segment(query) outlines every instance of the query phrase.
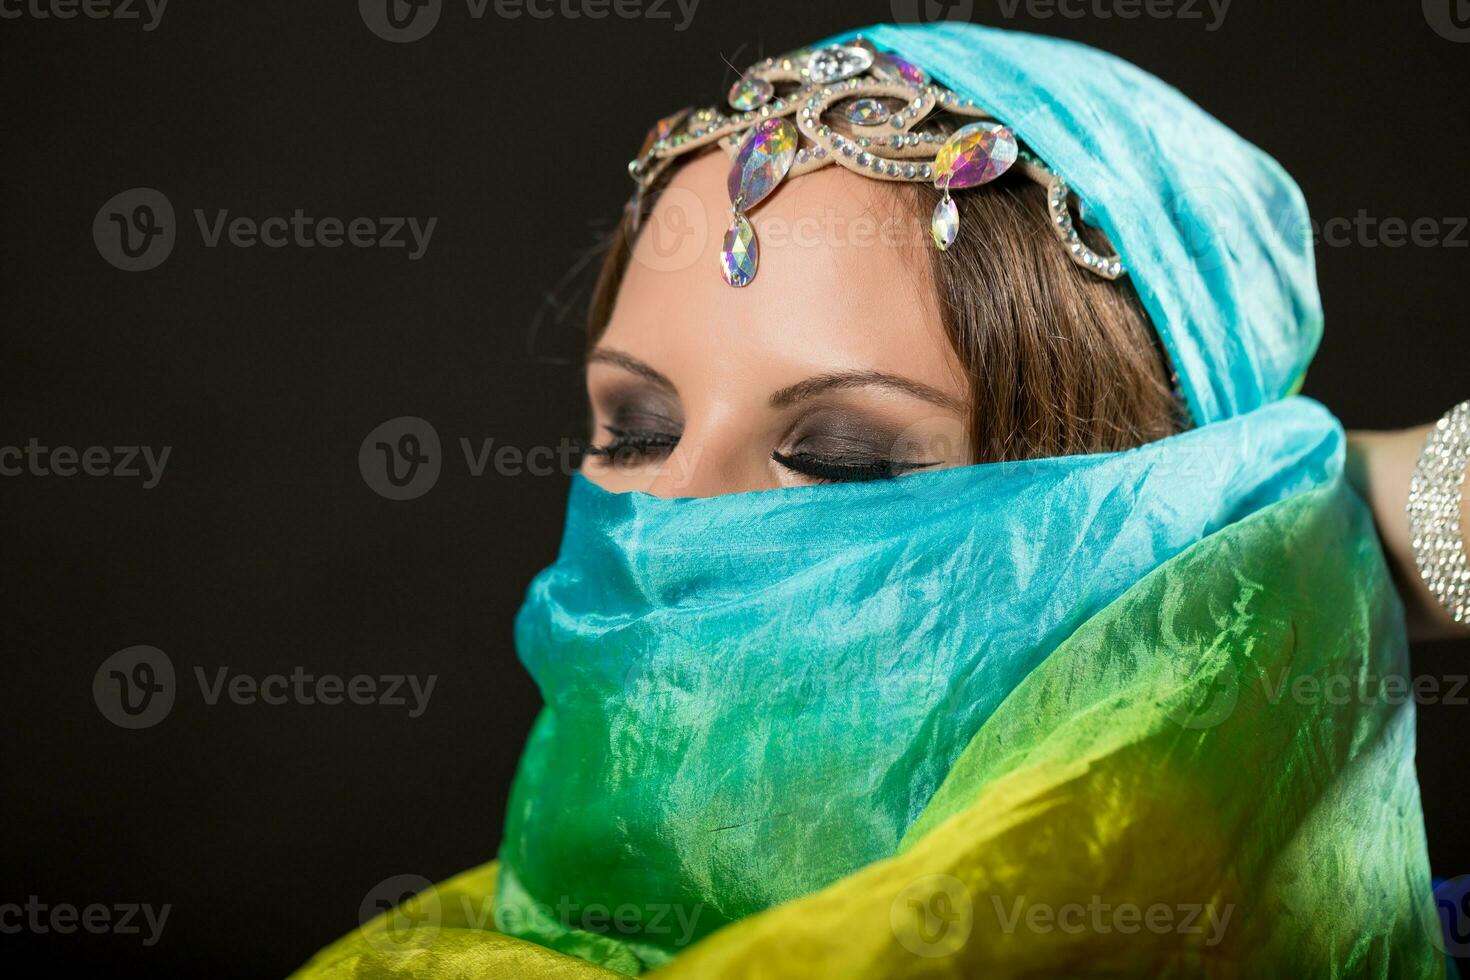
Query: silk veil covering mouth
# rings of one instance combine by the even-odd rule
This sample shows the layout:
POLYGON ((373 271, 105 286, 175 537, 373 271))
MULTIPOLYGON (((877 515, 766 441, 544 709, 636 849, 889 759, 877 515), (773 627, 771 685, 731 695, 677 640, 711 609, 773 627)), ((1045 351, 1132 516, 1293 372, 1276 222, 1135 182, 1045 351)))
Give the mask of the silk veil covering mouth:
POLYGON ((532 584, 516 624, 517 652, 546 700, 521 759, 497 862, 441 884, 330 946, 300 972, 303 977, 391 976, 956 977, 980 975, 1443 976, 1413 760, 1414 705, 1380 692, 1408 671, 1403 619, 1368 513, 1343 480, 1344 434, 1328 410, 1295 393, 1321 336, 1322 320, 1301 194, 1281 168, 1164 83, 1109 55, 1057 39, 951 23, 866 28, 859 33, 990 109, 1069 181, 1120 252, 1173 366, 1194 424, 1187 432, 1125 452, 973 466, 878 482, 674 500, 607 492, 574 477, 559 556, 532 584), (1372 680, 1369 697, 1326 698, 1324 685, 1372 680))

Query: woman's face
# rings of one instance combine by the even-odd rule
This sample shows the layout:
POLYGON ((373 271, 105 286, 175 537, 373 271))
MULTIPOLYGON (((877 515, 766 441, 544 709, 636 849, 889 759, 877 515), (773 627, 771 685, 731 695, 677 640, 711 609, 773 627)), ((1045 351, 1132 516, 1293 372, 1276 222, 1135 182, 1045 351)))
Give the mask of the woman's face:
POLYGON ((968 386, 942 326, 928 264, 928 237, 912 216, 896 215, 898 202, 886 188, 835 167, 804 176, 777 190, 751 217, 760 241, 759 273, 749 286, 729 287, 719 273, 718 255, 729 216, 726 155, 714 151, 691 161, 678 172, 643 227, 605 332, 587 363, 595 451, 582 468, 586 476, 609 491, 645 491, 662 497, 696 497, 814 483, 875 479, 968 463, 964 426, 968 386))

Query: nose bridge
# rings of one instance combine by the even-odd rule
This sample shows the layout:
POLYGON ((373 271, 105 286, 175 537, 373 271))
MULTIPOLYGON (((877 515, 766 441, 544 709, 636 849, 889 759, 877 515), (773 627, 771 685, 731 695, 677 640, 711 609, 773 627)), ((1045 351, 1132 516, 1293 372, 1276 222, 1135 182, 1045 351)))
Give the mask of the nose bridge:
POLYGON ((753 461, 763 460, 765 451, 758 443, 757 430, 748 412, 743 413, 714 399, 700 399, 697 405, 686 405, 685 427, 678 444, 660 463, 658 472, 647 491, 658 497, 708 497, 758 486, 759 474, 752 471, 753 461))
POLYGON ((674 450, 658 464, 658 473, 648 488, 649 493, 663 498, 686 497, 706 497, 728 492, 732 468, 729 456, 737 450, 732 446, 712 445, 703 428, 689 425, 686 420, 686 428, 674 450))

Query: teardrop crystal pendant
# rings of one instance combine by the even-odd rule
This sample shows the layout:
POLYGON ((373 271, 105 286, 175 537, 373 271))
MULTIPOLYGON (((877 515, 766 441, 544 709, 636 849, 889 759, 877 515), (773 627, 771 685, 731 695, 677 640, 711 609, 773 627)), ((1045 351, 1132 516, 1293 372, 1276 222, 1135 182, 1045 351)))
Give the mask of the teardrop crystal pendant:
POLYGON ((749 211, 772 192, 789 171, 794 161, 799 138, 795 125, 787 119, 779 117, 764 120, 747 133, 736 156, 727 180, 727 188, 731 203, 741 211, 749 211))
POLYGON ((758 241, 752 225, 744 215, 738 212, 733 215, 732 223, 724 237, 721 255, 721 265, 723 277, 728 284, 735 287, 743 287, 753 280, 757 270, 759 255, 758 241))
POLYGON ((945 197, 935 206, 931 223, 931 234, 936 246, 942 251, 947 251, 957 238, 959 227, 959 216, 957 205, 946 191, 945 197))
POLYGON ((936 155, 933 167, 934 184, 938 187, 963 188, 987 183, 1002 175, 1015 163, 1019 153, 1019 146, 1013 133, 1009 128, 994 122, 978 122, 963 127, 952 134, 936 155))

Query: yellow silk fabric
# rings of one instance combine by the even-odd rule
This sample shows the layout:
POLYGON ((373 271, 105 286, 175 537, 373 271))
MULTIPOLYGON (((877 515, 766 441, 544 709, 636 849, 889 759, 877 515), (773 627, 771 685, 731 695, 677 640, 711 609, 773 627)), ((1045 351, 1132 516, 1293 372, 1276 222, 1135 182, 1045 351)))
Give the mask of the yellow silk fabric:
POLYGON ((621 975, 583 961, 497 932, 493 927, 492 906, 499 862, 491 862, 462 873, 417 896, 412 908, 401 907, 383 914, 324 949, 292 977, 304 980, 366 980, 370 978, 412 978, 416 980, 466 980, 470 978, 531 978, 545 980, 615 980, 621 975))

